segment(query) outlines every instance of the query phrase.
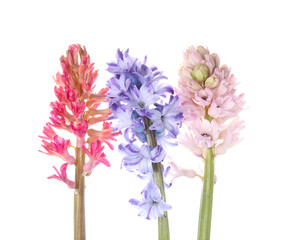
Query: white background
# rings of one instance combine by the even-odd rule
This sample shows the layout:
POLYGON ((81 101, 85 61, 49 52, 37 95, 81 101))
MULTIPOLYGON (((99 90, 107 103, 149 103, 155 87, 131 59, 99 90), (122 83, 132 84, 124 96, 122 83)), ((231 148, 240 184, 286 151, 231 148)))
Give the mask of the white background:
MULTIPOLYGON (((239 82, 239 92, 244 92, 248 108, 240 115, 247 125, 243 132, 244 141, 216 159, 217 182, 215 186, 212 227, 212 240, 223 240, 290 239, 289 221, 290 209, 289 106, 289 89, 290 85, 289 70, 290 43, 289 30, 289 8, 286 1, 156 1, 57 1, 27 1, 1 1, 0 7, 1 43, 0 60, 1 76, 1 105, 0 214, 0 239, 10 240, 19 239, 73 239, 73 191, 58 181, 45 179, 53 173, 52 165, 60 166, 61 161, 38 152, 41 142, 38 137, 49 116, 49 103, 56 99, 53 93, 54 82, 52 77, 60 70, 59 57, 64 54, 68 46, 73 43, 85 45, 100 74, 98 78, 98 89, 103 87, 110 75, 105 71, 106 63, 114 60, 116 48, 130 49, 131 55, 143 59, 144 55, 148 55, 148 62, 157 66, 168 76, 171 84, 176 85, 178 70, 182 62, 182 51, 191 45, 202 45, 219 54, 221 61, 231 67, 239 82)), ((138 197, 144 183, 128 172, 120 169, 120 157, 117 151, 113 152, 107 151, 112 167, 99 166, 87 180, 86 201, 87 239, 127 239, 157 239, 157 222, 139 219, 136 209, 130 206, 128 198, 138 197)), ((167 200, 174 207, 169 213, 172 240, 183 240, 196 239, 201 187, 200 179, 177 179, 172 188, 167 190, 167 200)), ((186 150, 180 147, 173 150, 176 161, 185 166, 195 165, 199 160, 186 150)))

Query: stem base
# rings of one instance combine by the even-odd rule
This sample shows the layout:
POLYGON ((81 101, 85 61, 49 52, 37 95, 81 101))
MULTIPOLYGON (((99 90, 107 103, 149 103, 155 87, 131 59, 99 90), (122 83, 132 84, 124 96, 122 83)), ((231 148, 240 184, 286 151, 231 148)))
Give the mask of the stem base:
POLYGON ((208 148, 210 149, 206 149, 205 156, 204 178, 202 194, 201 198, 200 211, 199 219, 198 236, 197 240, 210 240, 211 221, 212 213, 213 194, 214 180, 214 152, 213 148, 208 148))
POLYGON ((76 147, 76 161, 75 166, 76 164, 75 173, 75 184, 74 205, 74 240, 84 240, 86 239, 85 226, 85 177, 82 175, 83 171, 83 167, 85 163, 85 155, 84 151, 80 148, 76 147))

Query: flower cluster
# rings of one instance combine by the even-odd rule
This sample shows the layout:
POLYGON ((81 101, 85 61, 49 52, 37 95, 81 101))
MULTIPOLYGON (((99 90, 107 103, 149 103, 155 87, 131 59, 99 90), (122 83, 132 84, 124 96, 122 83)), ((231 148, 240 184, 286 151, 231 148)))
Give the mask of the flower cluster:
POLYGON ((174 88, 160 80, 167 79, 155 66, 149 67, 146 64, 147 58, 142 62, 137 59, 130 56, 127 49, 124 53, 118 50, 116 56, 117 62, 108 63, 108 72, 115 74, 107 83, 109 90, 107 95, 110 99, 109 106, 112 112, 110 119, 115 118, 119 120, 115 127, 115 131, 121 131, 127 143, 119 144, 119 150, 122 156, 122 165, 129 171, 135 171, 142 178, 149 179, 149 183, 142 192, 143 196, 143 201, 138 201, 133 199, 129 201, 140 208, 140 215, 144 216, 148 219, 155 218, 162 216, 169 206, 164 203, 159 189, 152 180, 153 170, 152 164, 161 162, 165 159, 166 155, 164 148, 166 144, 173 145, 172 140, 177 137, 183 116, 181 110, 178 110, 179 100, 178 96, 174 96, 174 88), (151 134, 151 138, 147 137, 151 134))
POLYGON ((67 184, 69 188, 74 188, 74 182, 68 179, 66 172, 67 166, 75 164, 75 157, 69 153, 69 148, 73 147, 70 140, 67 140, 57 135, 54 129, 60 129, 65 130, 75 135, 76 139, 76 147, 82 149, 89 156, 89 161, 85 163, 83 168, 84 174, 89 175, 95 167, 100 163, 110 166, 103 151, 104 147, 102 143, 106 143, 112 150, 114 146, 108 141, 115 140, 113 137, 119 133, 114 133, 110 123, 105 121, 111 113, 110 109, 98 109, 101 103, 105 102, 106 96, 107 88, 102 89, 96 94, 93 93, 94 85, 99 71, 94 70, 94 64, 90 62, 90 57, 87 53, 85 47, 82 48, 80 45, 71 45, 67 51, 67 56, 61 56, 60 61, 63 73, 57 73, 54 79, 57 85, 54 89, 57 101, 51 103, 50 122, 44 126, 42 139, 42 147, 46 150, 45 154, 58 156, 65 162, 60 168, 60 172, 54 167, 58 175, 53 175, 47 178, 53 178, 61 181, 67 184), (97 123, 102 123, 102 130, 95 130, 90 127, 97 123), (86 134, 88 137, 86 141, 86 134))
POLYGON ((202 157, 204 149, 211 148, 215 148, 215 154, 223 154, 227 149, 240 141, 240 131, 243 127, 243 121, 239 120, 238 115, 244 106, 243 94, 237 94, 235 88, 237 84, 234 75, 230 73, 230 69, 225 65, 220 66, 220 60, 217 54, 210 54, 208 50, 201 46, 195 48, 190 46, 184 53, 184 58, 183 65, 179 71, 179 78, 177 94, 180 98, 180 109, 182 109, 184 114, 184 122, 188 127, 188 131, 180 139, 180 143, 192 151, 196 155, 202 157))

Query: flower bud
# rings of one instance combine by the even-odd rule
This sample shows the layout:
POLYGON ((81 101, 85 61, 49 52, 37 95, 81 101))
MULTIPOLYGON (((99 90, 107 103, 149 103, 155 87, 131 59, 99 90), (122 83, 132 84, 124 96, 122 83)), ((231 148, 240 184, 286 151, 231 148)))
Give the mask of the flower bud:
POLYGON ((214 54, 211 54, 211 56, 214 60, 216 69, 218 66, 219 68, 220 63, 220 59, 218 55, 216 53, 212 53, 214 54))
POLYGON ((220 68, 220 70, 224 72, 224 78, 227 78, 228 77, 230 73, 230 69, 225 65, 222 65, 220 68))
POLYGON ((202 46, 198 46, 197 48, 197 52, 202 56, 203 59, 205 55, 205 54, 209 54, 209 51, 202 46))
POLYGON ((205 87, 211 88, 215 88, 219 83, 219 78, 214 74, 213 74, 208 78, 206 79, 205 83, 205 87))
POLYGON ((202 82, 207 79, 208 75, 209 75, 209 71, 207 66, 204 64, 197 64, 194 69, 190 72, 192 78, 197 81, 200 82, 202 82))

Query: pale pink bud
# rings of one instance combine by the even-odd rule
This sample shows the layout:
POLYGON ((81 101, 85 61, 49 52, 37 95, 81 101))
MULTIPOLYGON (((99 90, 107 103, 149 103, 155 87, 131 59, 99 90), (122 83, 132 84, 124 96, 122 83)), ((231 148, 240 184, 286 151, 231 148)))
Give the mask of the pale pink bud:
POLYGON ((224 75, 225 80, 227 77, 228 79, 228 77, 230 73, 230 70, 225 64, 220 67, 220 71, 222 71, 224 75))
POLYGON ((206 79, 205 83, 205 87, 211 88, 215 88, 219 83, 219 77, 218 79, 217 75, 213 74, 208 78, 206 79))
POLYGON ((193 80, 200 82, 202 82, 206 80, 209 74, 209 70, 207 66, 208 65, 203 64, 199 64, 194 67, 194 68, 190 73, 193 80))
POLYGON ((178 82, 179 88, 182 89, 187 88, 189 92, 193 92, 202 88, 200 84, 192 79, 191 74, 192 68, 188 67, 183 67, 179 70, 179 74, 178 72, 180 78, 178 82))
POLYGON ((213 73, 215 68, 216 68, 215 64, 215 60, 213 59, 211 55, 207 54, 206 54, 204 58, 205 58, 205 60, 201 62, 203 63, 207 66, 208 70, 208 76, 209 76, 213 73))
POLYGON ((190 46, 183 54, 183 62, 184 66, 191 66, 192 68, 196 65, 200 63, 202 61, 202 57, 200 53, 192 46, 190 46))
POLYGON ((212 53, 214 54, 211 54, 211 56, 215 63, 215 66, 216 68, 219 67, 220 63, 220 59, 218 55, 216 53, 212 53))
POLYGON ((202 58, 204 58, 206 54, 209 54, 209 51, 202 46, 198 46, 197 48, 197 52, 201 55, 202 58))

